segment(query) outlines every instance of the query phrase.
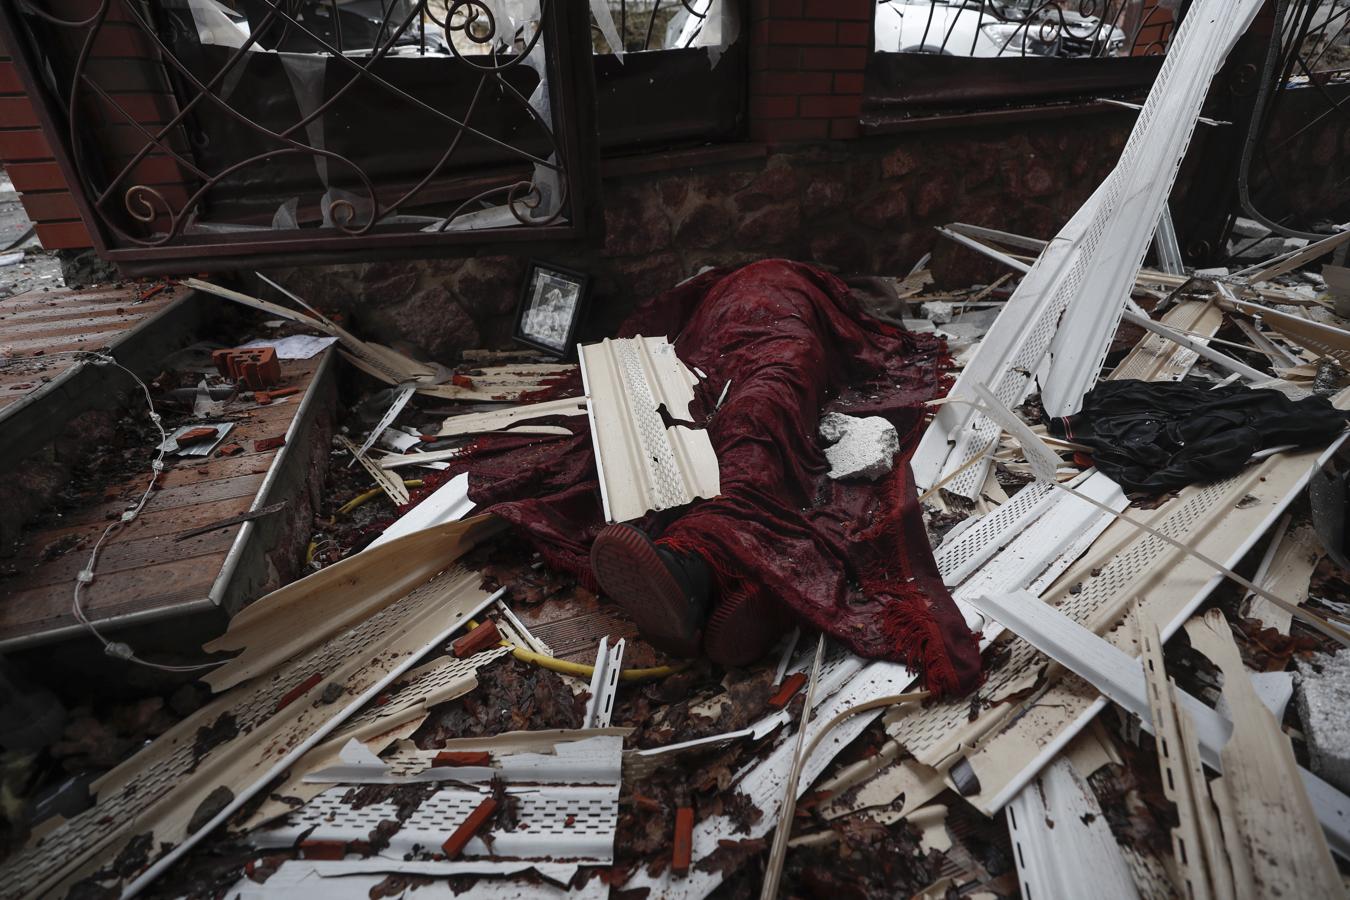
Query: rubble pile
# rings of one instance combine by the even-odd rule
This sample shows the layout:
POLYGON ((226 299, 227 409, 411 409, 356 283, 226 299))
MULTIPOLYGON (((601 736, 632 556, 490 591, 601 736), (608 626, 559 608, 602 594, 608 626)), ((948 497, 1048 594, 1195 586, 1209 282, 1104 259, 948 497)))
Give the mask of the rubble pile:
MULTIPOLYGON (((1196 3, 1166 62, 1183 73, 1157 83, 1117 169, 1052 242, 956 222, 939 231, 1009 270, 991 283, 944 290, 922 263, 871 300, 810 265, 772 259, 674 284, 615 333, 567 354, 472 350, 452 366, 365 340, 274 284, 268 301, 204 280, 184 284, 287 324, 256 346, 217 348, 218 378, 159 377, 166 453, 230 459, 230 404, 286 402, 271 355, 298 341, 351 370, 306 539, 305 571, 245 606, 203 648, 207 663, 168 670, 142 698, 72 710, 58 736, 5 754, 2 795, 11 833, 1 896, 388 897, 1341 897, 1350 856, 1346 699, 1350 694, 1350 600, 1344 474, 1350 467, 1350 322, 1315 267, 1350 244, 1350 230, 1295 242, 1241 222, 1234 270, 1167 270, 1176 246, 1140 268, 1160 219, 1209 81, 1258 4, 1196 3), (592 565, 591 549, 609 541, 630 565, 592 565)), ((68 503, 98 492, 82 482, 68 503)))

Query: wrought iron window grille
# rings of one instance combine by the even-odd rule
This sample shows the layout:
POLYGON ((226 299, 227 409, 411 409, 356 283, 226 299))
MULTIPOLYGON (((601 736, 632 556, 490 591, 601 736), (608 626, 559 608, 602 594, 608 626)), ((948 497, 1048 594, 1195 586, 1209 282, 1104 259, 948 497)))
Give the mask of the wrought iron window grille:
POLYGON ((1164 55, 1176 21, 1181 15, 1172 8, 1179 4, 1156 3, 1151 0, 879 0, 875 22, 877 51, 886 52, 996 58, 1100 58, 1164 55))
POLYGON ((577 238, 595 227, 598 177, 589 32, 586 9, 564 0, 238 0, 235 8, 214 0, 9 0, 0 9, 31 97, 40 98, 45 131, 60 137, 55 151, 99 250, 116 262, 229 256, 247 260, 280 253, 339 259, 357 248, 378 251, 429 248, 450 243, 577 238))
POLYGON ((863 128, 882 131, 904 126, 908 120, 957 114, 1017 112, 1130 94, 1147 88, 1157 71, 1177 25, 1184 16, 1186 3, 1163 0, 877 0, 874 22, 874 50, 868 62, 863 117, 863 128))

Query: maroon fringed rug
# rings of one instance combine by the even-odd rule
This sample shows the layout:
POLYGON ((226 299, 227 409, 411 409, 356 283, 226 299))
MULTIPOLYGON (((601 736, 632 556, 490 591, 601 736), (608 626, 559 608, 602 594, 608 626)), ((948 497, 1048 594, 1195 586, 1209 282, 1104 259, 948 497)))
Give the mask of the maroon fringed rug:
MULTIPOLYGON (((732 271, 706 272, 646 304, 623 325, 619 337, 668 335, 684 363, 705 373, 690 411, 696 425, 707 428, 719 459, 722 496, 634 523, 675 550, 699 552, 713 567, 720 591, 709 640, 718 640, 717 615, 734 604, 750 602, 767 611, 786 611, 833 636, 862 656, 902 662, 922 671, 927 687, 939 694, 963 693, 976 687, 981 673, 978 645, 941 581, 929 546, 907 461, 925 427, 923 401, 945 394, 949 361, 941 339, 889 326, 864 314, 840 280, 809 265, 769 259, 732 271), (893 473, 875 482, 832 482, 817 431, 819 416, 831 411, 884 417, 897 428, 903 449, 893 473), (731 385, 720 409, 713 409, 727 381, 731 385)), ((471 500, 516 525, 550 564, 575 574, 593 588, 588 546, 604 523, 586 417, 560 417, 549 421, 570 428, 571 438, 494 435, 476 439, 469 454, 428 482, 413 498, 418 501, 450 476, 469 471, 471 500)), ((765 627, 775 627, 781 616, 765 616, 765 627)))

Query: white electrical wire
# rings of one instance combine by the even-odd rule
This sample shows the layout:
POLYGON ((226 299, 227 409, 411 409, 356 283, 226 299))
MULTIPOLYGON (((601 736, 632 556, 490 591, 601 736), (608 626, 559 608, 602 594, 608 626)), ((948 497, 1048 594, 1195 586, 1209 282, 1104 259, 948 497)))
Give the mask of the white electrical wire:
POLYGON ((111 657, 167 672, 189 672, 210 668, 222 664, 224 660, 196 665, 180 666, 156 663, 137 656, 133 648, 126 643, 107 639, 87 616, 82 605, 81 593, 85 586, 93 582, 99 553, 104 543, 114 532, 135 519, 147 504, 163 469, 168 437, 161 423, 161 418, 155 409, 149 388, 138 376, 109 355, 97 352, 91 352, 86 355, 98 364, 110 364, 120 369, 133 379, 143 392, 149 409, 149 417, 159 434, 158 453, 152 464, 152 472, 148 485, 137 503, 106 527, 93 547, 87 564, 77 575, 73 596, 72 611, 75 617, 103 646, 105 653, 111 657))

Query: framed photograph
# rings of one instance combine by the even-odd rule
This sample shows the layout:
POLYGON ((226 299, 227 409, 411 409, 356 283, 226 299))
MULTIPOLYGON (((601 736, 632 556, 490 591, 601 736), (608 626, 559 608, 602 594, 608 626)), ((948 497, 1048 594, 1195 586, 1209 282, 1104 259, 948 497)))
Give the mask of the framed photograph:
POLYGON ((576 333, 586 298, 589 276, 583 273, 539 261, 532 261, 523 288, 516 319, 514 337, 517 341, 540 349, 564 358, 572 351, 576 333))

